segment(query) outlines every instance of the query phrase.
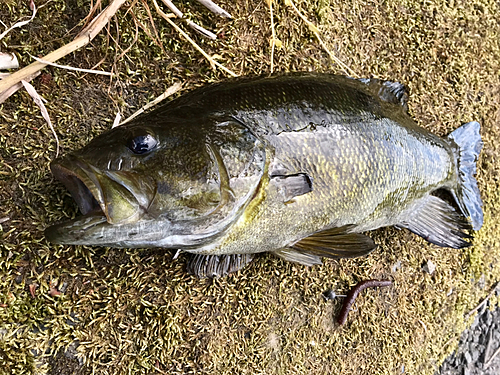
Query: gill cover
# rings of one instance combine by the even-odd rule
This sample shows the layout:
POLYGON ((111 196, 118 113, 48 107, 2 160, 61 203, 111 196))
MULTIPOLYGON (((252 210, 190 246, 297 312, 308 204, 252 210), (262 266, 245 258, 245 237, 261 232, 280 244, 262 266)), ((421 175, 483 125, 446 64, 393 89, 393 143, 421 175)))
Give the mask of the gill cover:
POLYGON ((141 247, 200 248, 213 242, 237 220, 255 195, 266 167, 266 153, 264 145, 244 124, 233 118, 219 120, 192 121, 158 120, 154 126, 143 127, 139 121, 109 131, 98 137, 82 150, 55 162, 53 168, 56 177, 66 184, 85 216, 46 229, 46 236, 52 242, 66 244, 106 245, 121 247, 141 247), (148 132, 155 136, 154 141, 140 134, 148 132), (143 152, 154 143, 154 152, 143 152), (95 212, 99 204, 102 212, 95 212), (123 138, 128 140, 123 146, 123 138))

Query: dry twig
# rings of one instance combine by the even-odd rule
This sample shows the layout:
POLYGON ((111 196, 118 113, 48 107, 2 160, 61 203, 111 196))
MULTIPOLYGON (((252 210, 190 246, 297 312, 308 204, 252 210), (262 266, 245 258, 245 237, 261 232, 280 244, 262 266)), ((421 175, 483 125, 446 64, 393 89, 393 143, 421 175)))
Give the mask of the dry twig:
MULTIPOLYGON (((125 120, 122 122, 118 124, 122 125, 130 121, 147 110, 148 109, 162 101, 168 97, 174 94, 180 90, 184 84, 180 82, 176 82, 166 90, 166 91, 151 102, 147 104, 133 114, 125 120)), ((113 125, 113 127, 117 126, 117 125, 113 125)))
POLYGON ((218 67, 222 70, 234 77, 238 77, 238 75, 225 67, 221 64, 217 62, 210 56, 191 38, 178 26, 170 19, 169 15, 165 14, 160 8, 156 0, 153 0, 156 9, 159 15, 163 18, 173 27, 197 49, 210 63, 213 68, 218 67))
POLYGON ((226 11, 216 4, 214 3, 210 0, 196 0, 203 5, 208 9, 214 13, 223 17, 229 18, 233 17, 226 11))
POLYGON ((178 9, 170 0, 162 0, 162 1, 175 15, 177 17, 184 20, 191 28, 201 34, 214 40, 218 37, 213 33, 207 30, 201 26, 186 18, 184 16, 183 12, 178 9))
POLYGON ((274 24, 273 5, 273 0, 267 0, 269 7, 270 11, 271 25, 271 30, 272 34, 271 45, 270 72, 271 73, 273 73, 274 69, 274 53, 276 41, 275 30, 274 24))
POLYGON ((492 362, 499 353, 500 355, 500 347, 499 347, 488 360, 484 365, 484 369, 486 369, 490 366, 492 362))
POLYGON ((466 314, 465 319, 466 320, 468 320, 471 316, 473 314, 478 311, 481 307, 487 303, 487 302, 493 295, 496 291, 500 285, 500 282, 497 282, 491 291, 486 297, 483 301, 482 301, 474 308, 466 314))

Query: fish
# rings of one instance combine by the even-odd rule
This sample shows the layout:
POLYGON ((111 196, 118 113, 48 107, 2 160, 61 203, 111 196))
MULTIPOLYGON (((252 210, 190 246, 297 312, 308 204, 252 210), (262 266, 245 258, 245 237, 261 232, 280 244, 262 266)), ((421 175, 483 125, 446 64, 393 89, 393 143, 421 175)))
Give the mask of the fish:
POLYGON ((401 83, 376 79, 358 79, 326 73, 299 72, 277 75, 238 78, 207 85, 190 91, 123 125, 104 132, 81 149, 53 161, 50 166, 53 176, 65 185, 83 214, 70 221, 52 225, 45 230, 46 240, 58 244, 105 246, 120 248, 166 248, 189 253, 187 271, 199 277, 219 277, 240 270, 253 260, 255 254, 269 252, 286 260, 310 266, 322 263, 322 257, 337 259, 364 256, 376 249, 376 244, 365 232, 387 226, 407 229, 435 245, 459 249, 470 246, 473 235, 483 224, 482 202, 476 178, 476 165, 482 146, 479 122, 473 121, 462 125, 445 137, 440 137, 417 125, 408 112, 408 92, 401 83))

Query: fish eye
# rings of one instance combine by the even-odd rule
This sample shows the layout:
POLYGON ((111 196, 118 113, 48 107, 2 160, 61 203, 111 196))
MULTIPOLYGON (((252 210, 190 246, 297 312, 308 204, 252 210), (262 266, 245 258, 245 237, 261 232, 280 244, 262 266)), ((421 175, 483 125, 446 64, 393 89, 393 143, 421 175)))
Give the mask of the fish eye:
POLYGON ((156 147, 158 143, 156 139, 152 135, 148 134, 136 136, 129 140, 127 145, 130 150, 136 154, 143 154, 152 151, 156 147))

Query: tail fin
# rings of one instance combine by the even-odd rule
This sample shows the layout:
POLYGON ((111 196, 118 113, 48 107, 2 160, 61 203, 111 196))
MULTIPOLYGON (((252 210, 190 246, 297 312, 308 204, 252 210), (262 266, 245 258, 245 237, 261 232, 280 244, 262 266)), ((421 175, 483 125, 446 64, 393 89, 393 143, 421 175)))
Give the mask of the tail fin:
POLYGON ((481 125, 477 122, 473 121, 465 124, 448 135, 448 139, 453 141, 458 147, 458 152, 457 159, 459 184, 453 192, 454 197, 461 211, 471 222, 474 230, 479 230, 483 223, 483 219, 482 202, 476 180, 474 176, 476 173, 476 162, 483 145, 479 131, 481 125))

